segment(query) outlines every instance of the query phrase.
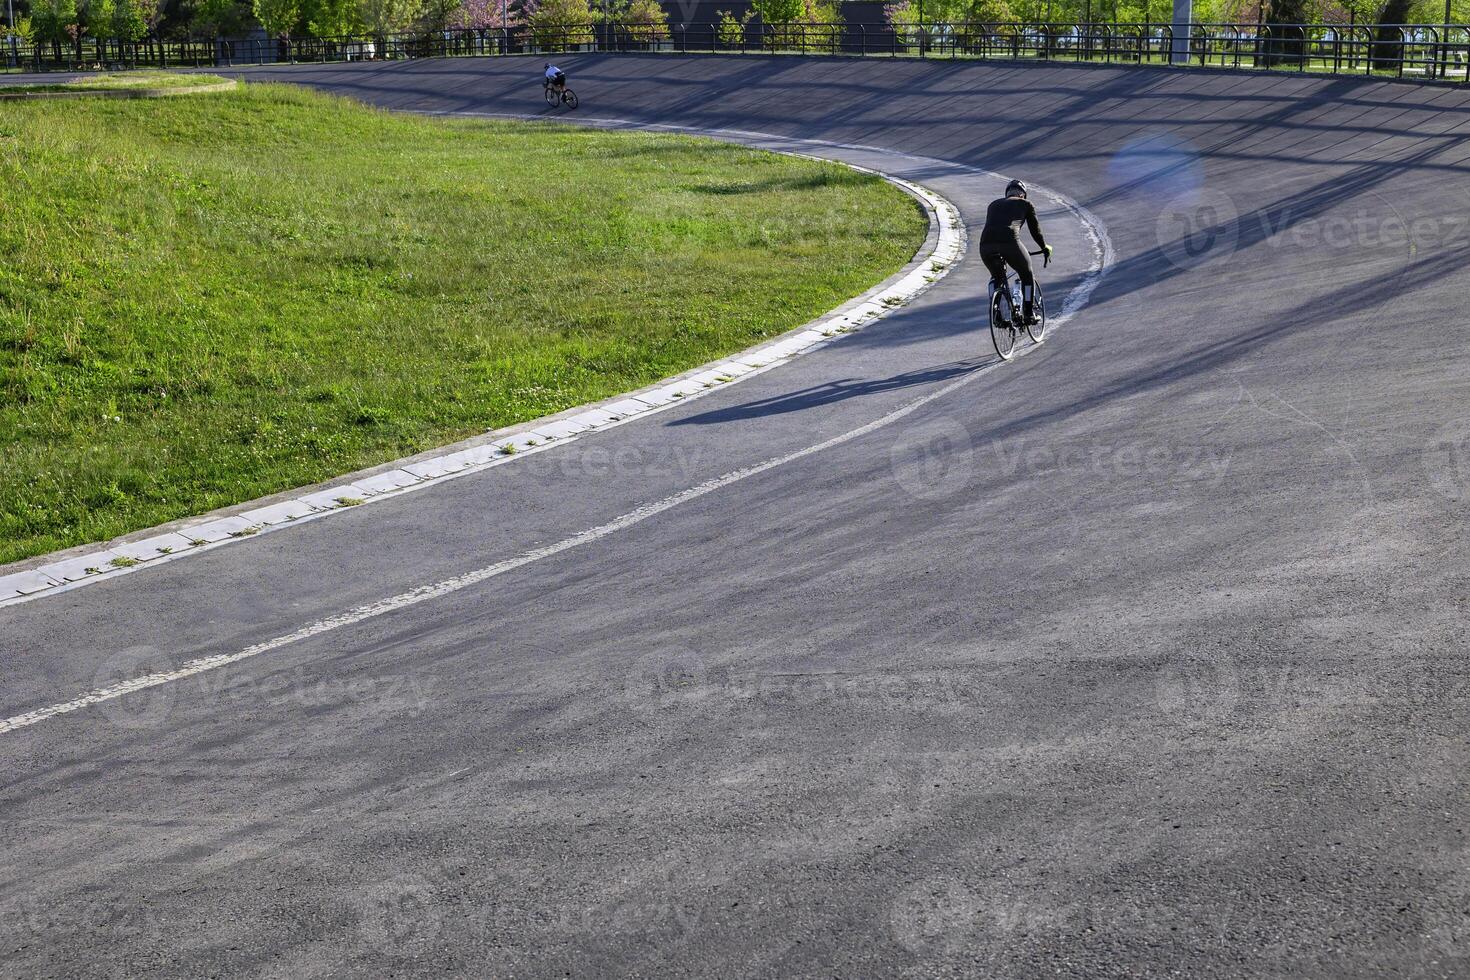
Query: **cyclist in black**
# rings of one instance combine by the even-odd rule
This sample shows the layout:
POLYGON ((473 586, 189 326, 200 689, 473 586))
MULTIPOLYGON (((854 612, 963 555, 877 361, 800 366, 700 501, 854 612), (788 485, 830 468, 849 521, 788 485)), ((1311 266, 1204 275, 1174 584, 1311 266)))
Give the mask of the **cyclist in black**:
POLYGON ((1028 254, 1020 243, 1019 226, 1024 221, 1032 238, 1050 259, 1053 249, 1045 243, 1034 207, 1027 198, 1027 189, 1020 180, 1012 180, 1006 188, 1005 197, 990 203, 979 244, 980 257, 991 274, 994 288, 1004 288, 1006 264, 1010 265, 1016 272, 1022 286, 1024 323, 1034 323, 1033 305, 1034 279, 1028 254))

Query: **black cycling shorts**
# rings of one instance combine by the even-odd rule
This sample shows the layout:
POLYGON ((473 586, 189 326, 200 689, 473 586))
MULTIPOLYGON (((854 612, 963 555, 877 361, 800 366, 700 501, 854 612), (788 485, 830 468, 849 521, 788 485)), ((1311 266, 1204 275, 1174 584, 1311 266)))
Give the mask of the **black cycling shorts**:
POLYGON ((1035 284, 1029 254, 1018 241, 1001 243, 982 243, 978 249, 982 261, 998 286, 1004 283, 1006 264, 1014 269, 1023 287, 1030 287, 1035 284))

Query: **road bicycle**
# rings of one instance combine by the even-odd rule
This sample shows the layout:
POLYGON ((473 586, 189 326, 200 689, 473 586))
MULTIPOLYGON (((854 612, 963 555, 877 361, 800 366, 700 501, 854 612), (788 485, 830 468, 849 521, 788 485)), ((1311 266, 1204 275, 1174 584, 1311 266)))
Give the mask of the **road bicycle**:
POLYGON ((569 109, 577 109, 578 101, 576 94, 568 87, 558 88, 548 83, 544 87, 544 94, 548 105, 554 108, 561 104, 567 105, 569 109))
MULTIPOLYGON (((1024 330, 1036 345, 1042 342, 1046 327, 1046 309, 1039 280, 1033 283, 1033 310, 1035 323, 1022 324, 1023 299, 1019 282, 1011 269, 1007 266, 1005 281, 999 290, 991 282, 989 306, 991 335, 997 354, 1004 360, 1010 360, 1020 333, 1024 330)), ((1033 256, 1043 256, 1044 250, 1027 253, 1033 256)), ((1042 265, 1049 265, 1049 255, 1042 265)))

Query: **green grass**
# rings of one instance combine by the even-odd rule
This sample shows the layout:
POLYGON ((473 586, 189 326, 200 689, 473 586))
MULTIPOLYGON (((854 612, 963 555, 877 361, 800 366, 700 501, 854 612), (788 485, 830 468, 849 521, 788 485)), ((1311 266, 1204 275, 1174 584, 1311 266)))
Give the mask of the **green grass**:
POLYGON ((131 72, 88 76, 64 83, 25 85, 11 85, 0 87, 0 94, 39 93, 86 91, 156 90, 180 90, 221 83, 228 80, 219 76, 204 74, 185 74, 149 71, 131 72))
POLYGON ((0 563, 133 530, 311 482, 646 384, 789 329, 874 284, 913 256, 927 225, 910 198, 878 179, 838 167, 693 138, 395 115, 298 89, 251 85, 205 100, 18 101, 0 104, 0 539, 0 563))

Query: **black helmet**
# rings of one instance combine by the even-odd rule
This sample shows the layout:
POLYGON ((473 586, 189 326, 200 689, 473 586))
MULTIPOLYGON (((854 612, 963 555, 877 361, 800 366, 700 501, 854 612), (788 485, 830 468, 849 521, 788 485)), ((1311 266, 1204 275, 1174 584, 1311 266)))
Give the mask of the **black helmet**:
POLYGON ((1017 179, 1013 179, 1007 186, 1005 192, 1006 197, 1018 195, 1023 197, 1027 197, 1027 189, 1024 183, 1017 179))

